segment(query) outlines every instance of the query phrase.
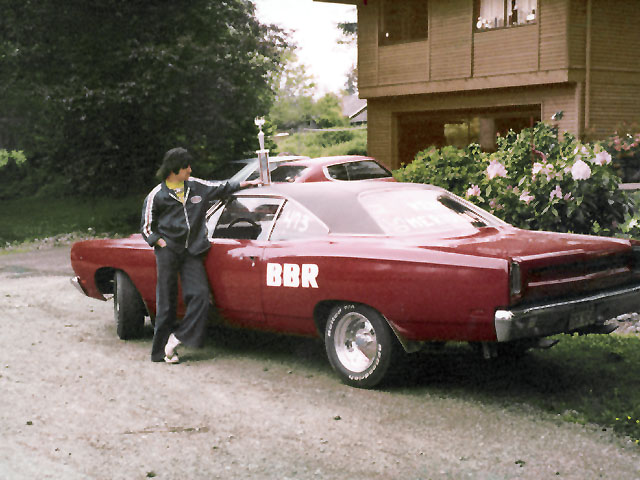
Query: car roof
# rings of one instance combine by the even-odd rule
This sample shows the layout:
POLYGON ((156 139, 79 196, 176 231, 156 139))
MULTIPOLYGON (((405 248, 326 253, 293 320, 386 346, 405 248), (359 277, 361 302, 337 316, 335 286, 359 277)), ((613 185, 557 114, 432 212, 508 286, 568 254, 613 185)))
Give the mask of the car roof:
POLYGON ((378 161, 371 157, 356 155, 345 155, 341 156, 328 156, 324 157, 308 158, 295 161, 295 164, 298 165, 310 167, 313 166, 327 166, 352 162, 363 161, 375 161, 376 163, 380 163, 378 161))
MULTIPOLYGON (((259 159, 256 158, 246 160, 246 165, 232 176, 228 179, 236 181, 244 181, 259 168, 259 159)), ((304 156, 284 155, 280 156, 269 157, 269 163, 271 166, 278 165, 285 162, 295 162, 299 160, 308 159, 309 157, 304 156)))
POLYGON ((237 195, 248 196, 259 195, 288 197, 298 202, 315 215, 327 225, 332 233, 384 234, 383 230, 358 200, 359 196, 366 193, 373 193, 392 190, 425 189, 445 191, 439 187, 424 184, 385 182, 313 182, 309 183, 277 183, 267 186, 241 190, 237 195))

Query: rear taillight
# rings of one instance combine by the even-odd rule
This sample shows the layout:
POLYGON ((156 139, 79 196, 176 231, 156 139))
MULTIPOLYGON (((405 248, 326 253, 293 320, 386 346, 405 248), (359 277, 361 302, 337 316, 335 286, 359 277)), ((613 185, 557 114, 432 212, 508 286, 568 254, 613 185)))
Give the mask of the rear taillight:
POLYGON ((633 257, 633 268, 635 272, 640 272, 640 245, 635 245, 632 247, 633 257))
POLYGON ((510 294, 511 298, 520 296, 522 292, 522 282, 521 275, 520 266, 517 262, 513 262, 510 264, 509 277, 509 282, 510 294))

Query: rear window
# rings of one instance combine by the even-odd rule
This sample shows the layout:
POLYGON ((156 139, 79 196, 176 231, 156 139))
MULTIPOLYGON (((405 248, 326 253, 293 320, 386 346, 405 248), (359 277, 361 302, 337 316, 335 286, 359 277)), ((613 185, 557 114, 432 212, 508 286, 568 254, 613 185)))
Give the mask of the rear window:
POLYGON ((351 162, 328 166, 327 171, 330 178, 337 180, 351 181, 360 180, 391 177, 392 173, 384 167, 373 160, 362 160, 364 161, 351 162))
POLYGON ((388 235, 439 234, 461 236, 474 234, 479 228, 498 225, 501 222, 486 212, 466 205, 454 197, 440 191, 416 189, 412 190, 373 192, 362 195, 359 200, 363 206, 388 235))
POLYGON ((275 168, 271 173, 271 182, 293 182, 308 168, 303 166, 282 165, 275 168))

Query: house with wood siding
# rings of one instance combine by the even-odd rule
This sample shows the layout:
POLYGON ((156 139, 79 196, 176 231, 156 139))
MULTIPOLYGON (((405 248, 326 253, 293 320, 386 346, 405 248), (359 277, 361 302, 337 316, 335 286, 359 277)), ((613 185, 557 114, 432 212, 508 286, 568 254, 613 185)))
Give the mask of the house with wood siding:
POLYGON ((393 168, 412 161, 415 153, 428 146, 461 145, 476 141, 488 150, 495 148, 496 134, 527 127, 540 120, 549 121, 556 112, 563 112, 555 122, 562 131, 571 132, 583 138, 604 138, 625 123, 640 122, 640 0, 314 0, 356 5, 358 10, 358 94, 368 102, 368 152, 393 168))

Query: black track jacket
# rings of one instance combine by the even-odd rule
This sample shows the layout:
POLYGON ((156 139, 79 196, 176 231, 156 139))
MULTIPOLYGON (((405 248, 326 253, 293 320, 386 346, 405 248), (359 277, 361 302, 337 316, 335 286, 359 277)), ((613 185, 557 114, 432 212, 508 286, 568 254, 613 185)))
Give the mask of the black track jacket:
POLYGON ((177 251, 187 250, 191 255, 198 255, 207 251, 210 246, 207 236, 205 219, 206 211, 211 202, 217 199, 222 199, 240 189, 239 182, 226 182, 218 184, 191 177, 185 183, 185 203, 183 204, 164 181, 155 187, 147 196, 143 205, 141 224, 141 231, 144 238, 150 246, 154 246, 159 239, 163 238, 167 243, 167 247, 177 251))

